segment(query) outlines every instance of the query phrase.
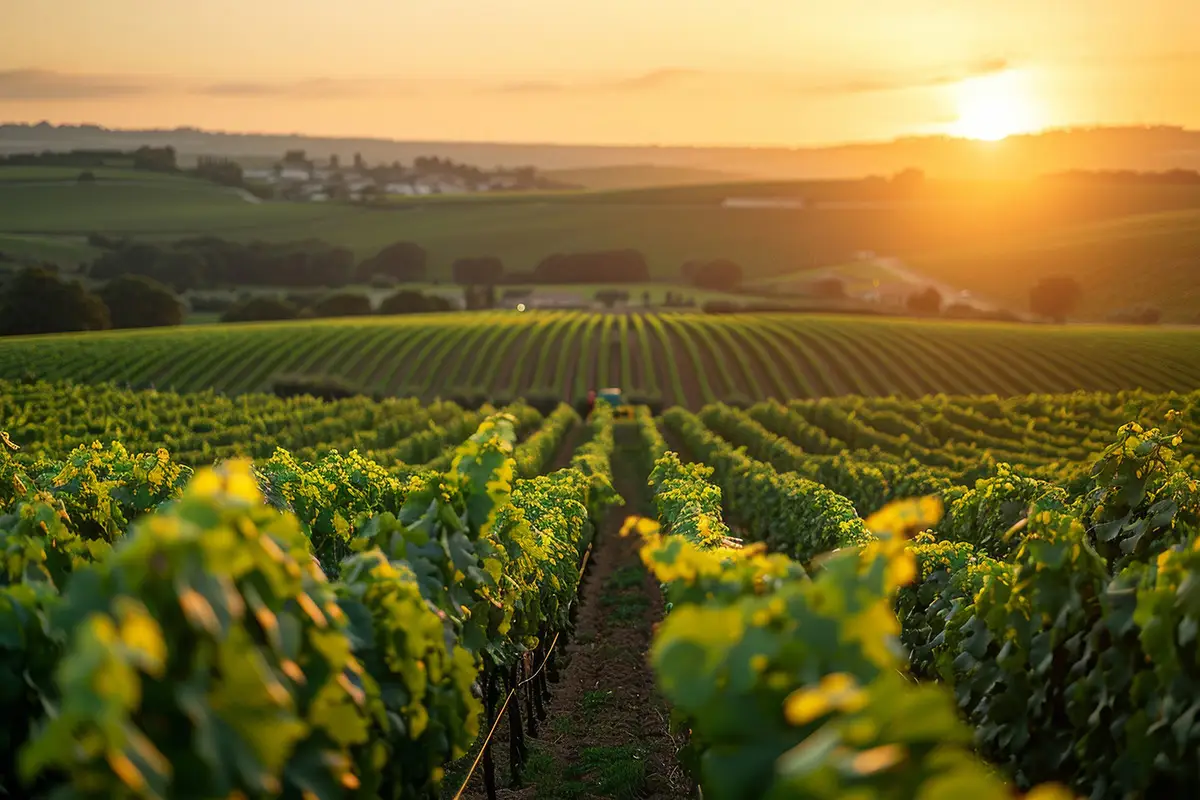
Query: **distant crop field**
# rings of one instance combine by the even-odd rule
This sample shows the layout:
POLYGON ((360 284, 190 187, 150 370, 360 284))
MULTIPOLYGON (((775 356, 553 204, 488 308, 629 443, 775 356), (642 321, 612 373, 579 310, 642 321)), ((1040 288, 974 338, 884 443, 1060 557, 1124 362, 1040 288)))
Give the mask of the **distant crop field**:
POLYGON ((91 260, 99 255, 99 249, 88 245, 85 237, 81 236, 29 235, 0 233, 0 264, 6 259, 12 261, 21 261, 28 260, 49 262, 66 267, 73 267, 91 260))
POLYGON ((263 231, 282 222, 293 227, 283 238, 302 238, 302 223, 327 210, 315 205, 286 204, 256 205, 248 203, 231 189, 195 180, 170 177, 149 180, 79 183, 74 181, 0 182, 0 234, 46 234, 79 236, 94 232, 146 237, 179 237, 203 233, 234 234, 239 231, 263 231))
POLYGON ((750 284, 853 261, 862 250, 901 259, 922 274, 1023 312, 1031 285, 1047 274, 1074 274, 1085 288, 1082 315, 1093 320, 1131 304, 1155 304, 1169 321, 1190 321, 1200 301, 1200 189, 1189 186, 1063 186, 1033 182, 1006 184, 933 182, 916 199, 854 205, 866 192, 858 182, 762 182, 536 194, 468 195, 402 199, 382 209, 335 203, 248 202, 232 190, 190 179, 158 175, 118 171, 94 184, 78 184, 68 176, 50 180, 5 180, 0 168, 0 236, 41 237, 41 251, 50 260, 74 262, 80 253, 74 244, 60 253, 49 247, 53 238, 77 239, 93 231, 159 241, 206 234, 241 240, 281 241, 317 238, 350 248, 362 259, 399 240, 413 241, 428 250, 431 279, 447 280, 455 258, 498 255, 509 271, 527 271, 552 253, 631 248, 643 252, 655 282, 680 281, 682 264, 693 259, 730 258, 741 265, 750 284), (735 208, 721 205, 725 199, 805 198, 805 208, 735 208))
POLYGON ((573 399, 600 385, 616 385, 643 397, 694 407, 710 402, 851 395, 917 397, 935 393, 1012 395, 1039 392, 1194 389, 1200 382, 1200 331, 1089 326, 1056 327, 990 323, 959 323, 806 315, 601 314, 582 312, 490 312, 241 325, 0 339, 0 378, 38 377, 96 383, 111 381, 187 391, 212 388, 232 394, 269 389, 278 374, 338 375, 370 392, 431 398, 463 393, 496 397, 550 396, 573 399))
POLYGON ((84 172, 90 172, 97 182, 114 181, 149 183, 174 182, 188 180, 174 174, 117 167, 96 167, 92 168, 64 166, 0 166, 0 183, 9 182, 51 182, 74 181, 84 172))

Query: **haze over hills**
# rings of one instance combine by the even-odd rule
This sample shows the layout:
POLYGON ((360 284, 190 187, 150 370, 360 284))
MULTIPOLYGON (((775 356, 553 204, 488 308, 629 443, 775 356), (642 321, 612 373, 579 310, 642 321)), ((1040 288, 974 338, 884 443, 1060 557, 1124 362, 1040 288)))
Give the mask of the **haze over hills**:
POLYGON ((740 176, 783 179, 851 177, 890 173, 909 167, 919 167, 932 176, 962 178, 1020 178, 1069 169, 1124 169, 1146 171, 1200 168, 1200 131, 1168 126, 1076 128, 1013 136, 994 142, 939 136, 911 137, 889 141, 799 148, 567 145, 531 143, 412 141, 365 138, 326 138, 292 134, 227 133, 186 128, 167 130, 117 130, 91 125, 55 125, 0 124, 0 153, 99 148, 131 149, 142 145, 173 146, 185 162, 203 154, 254 159, 276 159, 287 149, 303 149, 318 158, 359 153, 369 162, 410 161, 418 156, 434 155, 484 167, 528 165, 544 170, 589 169, 634 165, 709 170, 740 176))

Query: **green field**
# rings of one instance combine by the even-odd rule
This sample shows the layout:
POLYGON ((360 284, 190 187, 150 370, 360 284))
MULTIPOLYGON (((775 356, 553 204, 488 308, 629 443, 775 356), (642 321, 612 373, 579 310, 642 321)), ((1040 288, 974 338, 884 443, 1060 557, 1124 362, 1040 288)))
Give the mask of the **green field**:
POLYGON ((323 203, 249 202, 231 190, 192 179, 115 170, 94 184, 79 185, 57 168, 0 168, 0 245, 20 240, 16 255, 73 264, 89 256, 76 243, 92 231, 161 241, 202 234, 275 241, 315 238, 350 247, 361 259, 398 240, 415 241, 430 253, 431 277, 448 278, 451 263, 460 256, 497 255, 510 271, 527 271, 551 253, 635 247, 644 253, 656 281, 679 280, 681 264, 691 259, 730 257, 742 265, 749 283, 814 268, 847 263, 861 250, 902 259, 921 274, 1024 311, 1030 286, 1045 274, 1074 274, 1085 287, 1081 317, 1094 320, 1135 303, 1159 306, 1168 321, 1192 321, 1200 279, 1200 190, 1189 186, 1061 186, 1036 182, 1007 184, 931 182, 914 199, 867 201, 857 207, 819 207, 811 204, 858 202, 867 190, 856 182, 741 183, 557 193, 455 196, 398 199, 382 209, 323 203), (811 202, 807 208, 722 208, 726 198, 798 198, 811 202))
POLYGON ((1073 276, 1085 289, 1080 313, 1098 317, 1110 311, 1146 304, 1161 308, 1166 317, 1192 322, 1200 321, 1200 210, 1184 210, 1132 216, 1068 227, 1060 230, 964 247, 912 258, 909 264, 924 275, 962 285, 1015 307, 1027 297, 1021 289, 1033 284, 1042 275, 1053 273, 1073 276))
POLYGON ((111 381, 182 390, 214 389, 231 393, 268 390, 276 376, 287 374, 338 375, 368 392, 429 398, 461 394, 509 398, 534 395, 574 399, 599 385, 620 385, 633 394, 693 407, 712 401, 849 395, 1013 394, 1083 390, 1188 390, 1200 385, 1200 331, 1089 326, 1063 327, 809 315, 602 314, 583 312, 491 312, 197 327, 0 339, 0 377, 33 376, 89 382, 111 381))
POLYGON ((647 164, 637 165, 548 170, 542 174, 553 180, 594 190, 623 189, 662 186, 702 185, 739 180, 737 176, 715 170, 684 167, 672 167, 647 164))
POLYGON ((658 418, 642 405, 621 421, 602 403, 584 420, 569 405, 462 408, 457 403, 143 391, 75 383, 0 380, 0 622, 0 658, 22 680, 0 697, 7 746, 0 750, 0 790, 11 796, 43 796, 85 785, 106 797, 154 783, 157 797, 226 795, 223 774, 244 794, 351 798, 487 797, 485 774, 537 797, 684 798, 813 797, 1069 800, 1080 796, 1195 796, 1200 732, 1195 716, 1200 531, 1199 392, 829 398, 668 409, 658 418), (669 719, 690 729, 688 758, 669 719))
POLYGON ((77 182, 80 175, 85 172, 90 172, 97 183, 130 183, 143 184, 173 183, 185 180, 176 174, 112 166, 87 168, 83 167, 57 166, 2 166, 0 170, 0 182, 31 184, 77 182))

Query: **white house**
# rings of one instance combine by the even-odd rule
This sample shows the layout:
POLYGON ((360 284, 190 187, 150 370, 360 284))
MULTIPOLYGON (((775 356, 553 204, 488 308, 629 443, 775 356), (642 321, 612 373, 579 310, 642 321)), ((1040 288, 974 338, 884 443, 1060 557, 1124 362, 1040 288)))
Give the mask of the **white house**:
POLYGON ((311 170, 305 167, 290 166, 286 165, 281 168, 279 174, 279 178, 284 181, 299 182, 307 181, 311 179, 311 170))
POLYGON ((275 179, 275 169, 243 169, 243 179, 252 181, 273 182, 275 179))
POLYGON ((490 178, 486 188, 479 189, 480 191, 495 190, 509 190, 517 188, 518 184, 517 177, 510 175, 497 175, 490 178))
POLYGON ((417 194, 417 189, 412 183, 404 182, 390 182, 385 185, 384 190, 386 194, 393 195, 413 196, 417 194))
POLYGON ((727 197, 722 202, 722 207, 727 208, 750 209, 804 209, 806 206, 804 198, 747 198, 727 197))

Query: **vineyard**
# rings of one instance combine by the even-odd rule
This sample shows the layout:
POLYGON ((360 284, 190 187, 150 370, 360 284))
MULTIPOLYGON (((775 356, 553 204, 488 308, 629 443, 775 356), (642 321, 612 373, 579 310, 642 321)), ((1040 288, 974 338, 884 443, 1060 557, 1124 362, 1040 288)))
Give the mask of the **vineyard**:
MULTIPOLYGON (((531 786, 535 797, 686 797, 697 784, 706 798, 1105 797, 1192 796, 1200 787, 1196 572, 1200 565, 1200 395, 1150 392, 830 398, 671 407, 658 418, 641 405, 630 421, 614 421, 604 405, 584 420, 565 403, 545 414, 522 402, 469 409, 448 401, 284 398, 260 394, 184 394, 26 380, 0 382, 0 665, 16 679, 0 683, 0 792, 14 796, 137 797, 491 797, 506 784, 531 786), (643 678, 658 697, 630 694, 643 678)), ((691 329, 716 343, 733 325, 705 320, 691 329)), ((609 317, 553 314, 544 323, 608 324, 609 317)), ((38 345, 85 348, 65 337, 38 345)))
POLYGON ((813 398, 846 395, 920 397, 929 394, 1016 394, 1122 390, 1187 391, 1200 384, 1200 334, 1193 330, 1075 326, 1061 327, 795 315, 598 314, 581 312, 491 313, 260 324, 6 339, 0 342, 0 378, 62 380, 232 394, 269 391, 280 376, 306 375, 340 379, 368 394, 433 399, 518 398, 574 401, 596 386, 617 385, 642 402, 696 408, 718 401, 744 406, 763 398, 813 398))

